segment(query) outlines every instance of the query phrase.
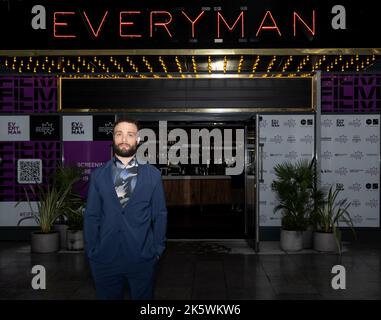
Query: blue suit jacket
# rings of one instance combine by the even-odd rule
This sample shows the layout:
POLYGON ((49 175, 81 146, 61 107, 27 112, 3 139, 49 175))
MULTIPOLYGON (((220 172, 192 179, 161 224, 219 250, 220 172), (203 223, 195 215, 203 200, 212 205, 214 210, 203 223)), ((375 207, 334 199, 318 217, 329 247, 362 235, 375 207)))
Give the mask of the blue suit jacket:
POLYGON ((162 254, 165 248, 167 217, 167 212, 163 187, 160 171, 152 165, 139 163, 137 180, 135 188, 125 208, 122 207, 116 193, 112 178, 112 159, 93 171, 90 177, 89 187, 86 208, 84 216, 84 229, 85 251, 91 261, 108 263, 112 261, 117 254, 122 255, 132 262, 142 262, 154 259, 162 254), (118 252, 121 247, 123 252, 118 252))

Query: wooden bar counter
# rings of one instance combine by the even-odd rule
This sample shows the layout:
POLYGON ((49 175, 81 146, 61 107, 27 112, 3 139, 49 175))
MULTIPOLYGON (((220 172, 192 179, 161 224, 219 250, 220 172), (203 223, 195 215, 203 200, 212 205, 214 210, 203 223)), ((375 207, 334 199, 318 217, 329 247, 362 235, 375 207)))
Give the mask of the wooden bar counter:
POLYGON ((230 204, 232 200, 231 183, 231 177, 222 175, 211 175, 207 176, 199 175, 195 176, 163 176, 163 181, 166 198, 167 206, 190 206, 197 205, 201 206, 205 205, 224 204, 230 204))

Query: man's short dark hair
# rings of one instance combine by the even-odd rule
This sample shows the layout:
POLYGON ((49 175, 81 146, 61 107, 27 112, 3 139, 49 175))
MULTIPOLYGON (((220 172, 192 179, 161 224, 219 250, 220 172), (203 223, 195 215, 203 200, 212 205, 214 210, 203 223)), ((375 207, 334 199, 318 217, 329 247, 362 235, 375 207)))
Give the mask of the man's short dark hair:
POLYGON ((113 127, 115 130, 115 128, 118 124, 123 122, 130 123, 136 125, 138 131, 140 128, 140 126, 138 121, 134 119, 126 117, 120 117, 122 118, 118 118, 115 122, 113 127))

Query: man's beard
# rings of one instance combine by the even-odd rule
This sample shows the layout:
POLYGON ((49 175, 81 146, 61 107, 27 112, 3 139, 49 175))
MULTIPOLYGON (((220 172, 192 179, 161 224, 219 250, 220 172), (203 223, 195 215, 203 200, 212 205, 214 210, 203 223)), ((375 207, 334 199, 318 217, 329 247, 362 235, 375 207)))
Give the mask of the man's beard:
MULTIPOLYGON (((120 148, 113 142, 113 150, 116 155, 123 157, 130 157, 134 155, 136 153, 137 149, 137 144, 133 145, 135 146, 129 145, 128 144, 129 148, 125 150, 124 150, 120 148)), ((126 143, 125 145, 127 145, 126 143)))

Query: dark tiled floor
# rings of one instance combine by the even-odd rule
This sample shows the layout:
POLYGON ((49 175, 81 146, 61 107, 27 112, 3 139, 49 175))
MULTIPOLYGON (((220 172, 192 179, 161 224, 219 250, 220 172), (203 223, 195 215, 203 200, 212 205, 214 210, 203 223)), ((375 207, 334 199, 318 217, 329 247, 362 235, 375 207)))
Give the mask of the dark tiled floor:
MULTIPOLYGON (((287 254, 278 250, 276 244, 263 243, 263 248, 259 254, 255 254, 242 240, 227 240, 202 242, 196 241, 169 241, 166 251, 159 264, 155 295, 157 300, 174 299, 190 300, 195 299, 369 299, 381 299, 381 245, 373 244, 364 244, 348 245, 342 256, 305 251, 299 254, 287 254), (331 269, 336 263, 346 267, 346 290, 333 290, 331 286, 332 276, 331 269)), ((30 254, 28 243, 0 242, 0 300, 27 299, 96 299, 94 286, 91 277, 88 262, 83 253, 75 253, 61 252, 53 254, 30 254), (38 264, 46 267, 47 290, 36 290, 31 289, 31 267, 38 264)), ((128 298, 128 288, 126 288, 126 298, 128 298)))

